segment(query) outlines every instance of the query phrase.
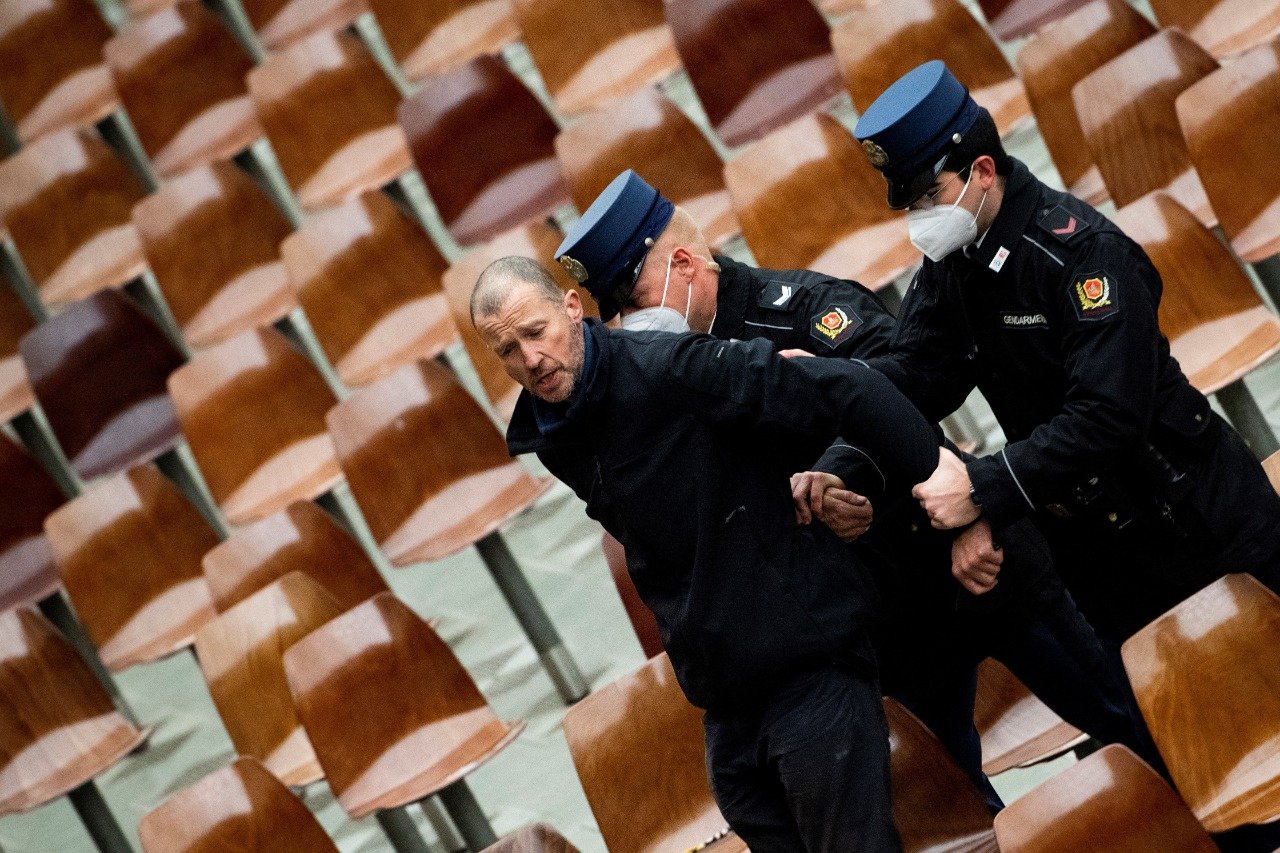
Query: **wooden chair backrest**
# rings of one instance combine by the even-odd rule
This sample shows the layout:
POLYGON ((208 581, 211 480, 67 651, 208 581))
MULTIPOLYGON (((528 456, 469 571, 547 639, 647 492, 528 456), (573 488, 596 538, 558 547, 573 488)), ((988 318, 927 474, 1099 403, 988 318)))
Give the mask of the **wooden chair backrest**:
POLYGON ((1280 450, 1276 453, 1273 453, 1262 462, 1263 467, 1270 481, 1277 492, 1280 493, 1280 450))
POLYGON ((44 519, 66 501, 53 480, 39 464, 20 447, 5 437, 0 437, 0 502, 5 508, 0 514, 0 611, 24 603, 35 603, 56 591, 61 583, 43 528, 44 519))
POLYGON ((0 422, 8 421, 32 406, 34 398, 19 350, 19 340, 37 324, 34 318, 7 282, 0 278, 0 422))
POLYGON ((282 52, 314 32, 336 32, 344 29, 360 14, 368 10, 365 0, 240 0, 247 18, 265 48, 272 52, 282 52))
POLYGON ((1275 0, 1152 0, 1151 9, 1162 26, 1178 26, 1217 57, 1227 57, 1244 51, 1275 37, 1280 31, 1280 3, 1275 0))
POLYGON ((982 742, 983 772, 992 777, 1006 770, 1060 754, 1081 739, 1083 733, 1063 720, 1040 700, 1002 664, 990 657, 979 665, 974 717, 982 742))
POLYGON ((606 532, 603 536, 602 546, 606 561, 620 598, 642 650, 647 658, 652 658, 663 653, 664 649, 654 614, 641 599, 629 574, 624 548, 618 540, 606 532))
POLYGON ((377 18, 392 54, 410 81, 419 82, 446 73, 479 55, 497 52, 521 36, 510 0, 437 0, 428 4, 411 0, 369 0, 369 6, 377 18))

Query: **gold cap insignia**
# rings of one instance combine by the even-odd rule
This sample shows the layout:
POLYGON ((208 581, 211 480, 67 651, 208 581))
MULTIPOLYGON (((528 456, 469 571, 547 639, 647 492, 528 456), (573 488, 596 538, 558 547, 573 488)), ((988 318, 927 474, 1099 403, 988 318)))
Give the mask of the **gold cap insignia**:
POLYGON ((580 284, 585 282, 588 278, 588 272, 584 265, 579 261, 567 255, 561 255, 558 260, 561 265, 572 278, 580 284))
POLYGON ((865 153, 872 165, 878 168, 887 165, 889 161, 889 157, 887 152, 873 140, 868 139, 862 141, 861 145, 865 153))

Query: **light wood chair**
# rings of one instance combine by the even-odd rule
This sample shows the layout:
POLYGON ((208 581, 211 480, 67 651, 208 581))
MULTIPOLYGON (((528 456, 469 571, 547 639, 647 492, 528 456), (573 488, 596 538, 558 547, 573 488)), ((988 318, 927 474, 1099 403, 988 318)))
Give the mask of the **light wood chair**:
POLYGON ((382 593, 305 636, 284 653, 284 665, 296 709, 339 804, 354 819, 400 807, 438 793, 470 849, 479 850, 497 841, 464 778, 512 742, 524 728, 524 722, 506 723, 496 716, 456 657, 429 626, 391 593, 382 593))
POLYGON ((243 77, 254 65, 232 36, 200 2, 186 1, 127 24, 104 48, 121 99, 142 147, 159 175, 170 177, 207 162, 228 158, 245 148, 262 135, 243 77))
POLYGON ((1209 228, 1218 222, 1187 152, 1175 108, 1175 99, 1184 90, 1219 67, 1213 57, 1179 30, 1164 29, 1094 70, 1072 88, 1072 96, 1078 118, 1093 159, 1117 208, 1126 206, 1152 190, 1164 189, 1209 228))
POLYGON ((387 184, 412 166, 403 130, 396 123, 396 108, 400 98, 396 88, 355 34, 345 32, 317 32, 283 52, 271 56, 248 74, 247 82, 255 107, 282 169, 300 204, 309 211, 328 207, 362 191, 387 184))
POLYGON ((413 360, 435 358, 457 339, 457 331, 439 280, 448 264, 428 235, 385 194, 373 189, 338 206, 310 216, 297 233, 287 238, 279 248, 314 333, 345 386, 367 385, 413 360))
POLYGON ((681 66, 664 14, 664 0, 512 0, 522 36, 560 115, 574 116, 661 79, 681 66))
POLYGON ((1262 463, 1270 481, 1278 493, 1280 493, 1280 451, 1267 457, 1262 463))
POLYGON ((983 772, 990 777, 1016 767, 1023 767, 1058 757, 1088 737, 1063 720, 1034 695, 1001 662, 988 658, 979 665, 974 717, 982 742, 983 772))
POLYGON ((217 614, 199 563, 205 552, 217 544, 217 536, 174 484, 150 463, 106 479, 51 514, 45 521, 45 530, 59 567, 62 581, 82 623, 108 669, 116 671, 163 657, 190 645, 197 630, 217 614))
POLYGON ((1280 253, 1280 178, 1266 165, 1280 138, 1280 38, 1255 48, 1191 85, 1176 98, 1175 106, 1189 154, 1223 230, 1239 257, 1253 264, 1280 253))
POLYGON ((1217 57, 1227 57, 1244 51, 1273 38, 1280 33, 1280 3, 1275 0, 1152 0, 1151 8, 1161 25, 1179 28, 1217 57))
POLYGON ((663 653, 664 649, 655 616, 640 597, 629 574, 624 548, 618 540, 607 532, 603 534, 602 546, 606 561, 623 606, 646 658, 652 658, 663 653))
POLYGON ((6 70, 0 77, 0 99, 22 142, 26 144, 59 129, 92 124, 112 112, 118 104, 110 72, 102 57, 102 47, 113 33, 90 0, 8 0, 0 8, 0 67, 6 70))
POLYGON ((82 298, 102 289, 121 285, 140 274, 146 265, 130 216, 132 208, 145 194, 143 186, 93 130, 63 130, 39 138, 0 164, 0 210, 4 210, 4 223, 44 303, 55 306, 82 298))
POLYGON ((368 10, 367 5, 363 0, 240 0, 241 5, 262 46, 272 53, 284 51, 314 32, 337 32, 347 26, 360 14, 368 10))
POLYGON ((553 147, 557 126, 544 107, 498 56, 486 55, 431 81, 399 106, 399 120, 407 135, 414 160, 447 229, 460 245, 480 243, 534 216, 548 213, 570 197, 553 147))
POLYGON ((1089 0, 978 0, 978 4, 994 35, 1002 41, 1009 41, 1031 35, 1053 22, 1083 6, 1089 0))
POLYGON ((645 87, 628 96, 588 114, 559 132, 554 144, 578 210, 585 210, 615 176, 631 167, 672 202, 685 208, 703 231, 712 247, 719 246, 740 232, 722 174, 723 163, 712 145, 690 118, 655 87, 645 87))
POLYGON ((122 471, 138 463, 153 459, 178 444, 180 436, 173 406, 164 388, 167 377, 182 364, 182 356, 163 332, 121 292, 108 289, 72 305, 26 334, 19 346, 36 397, 75 475, 85 480, 122 471))
POLYGON ((753 141, 799 117, 822 108, 840 92, 840 80, 825 21, 808 0, 683 0, 666 5, 666 15, 679 55, 715 133, 731 148, 753 141))
POLYGON ((190 347, 203 348, 228 339, 245 330, 274 323, 297 305, 285 266, 279 257, 278 244, 291 232, 289 222, 246 174, 229 162, 219 162, 197 168, 164 184, 157 192, 136 204, 132 216, 145 254, 164 298, 190 347))
POLYGON ((1109 745, 1047 780, 1013 802, 994 819, 1001 853, 1072 853, 1085 849, 1102 853, 1212 853, 1218 849, 1178 795, 1149 766, 1123 745, 1109 745))
POLYGON ((209 551, 203 558, 203 568, 218 612, 225 612, 264 587, 292 572, 300 572, 324 588, 344 611, 387 589, 386 582, 355 540, 319 506, 309 501, 295 501, 285 509, 259 521, 236 530, 231 537, 209 551))
POLYGON ((203 626, 195 638, 195 651, 211 696, 238 755, 255 758, 285 784, 296 788, 319 780, 323 774, 311 744, 296 714, 281 657, 295 642, 343 613, 338 601, 310 577, 295 570, 250 595, 203 626))
POLYGON ((1093 0, 1078 10, 1044 27, 1022 46, 1017 58, 1017 65, 1042 137, 1064 184, 1071 193, 1095 206, 1108 199, 1107 191, 1080 126, 1071 93, 1074 85, 1096 69, 1153 35, 1155 30, 1152 24, 1125 0, 1093 0))
POLYGON ((831 39, 844 81, 857 111, 865 112, 876 98, 901 76, 926 61, 941 58, 978 104, 989 110, 1001 134, 1007 133, 1030 115, 1030 107, 1022 84, 990 35, 959 0, 896 0, 869 6, 864 10, 852 13, 832 30, 831 39))
POLYGON ((0 275, 0 423, 9 421, 32 406, 34 397, 19 350, 19 343, 22 337, 36 325, 36 321, 7 282, 0 275))
POLYGON ((337 400, 316 368, 273 328, 251 330, 204 351, 171 376, 168 384, 182 429, 213 496, 232 525, 267 517, 296 500, 316 498, 334 485, 341 477, 331 441, 324 427, 324 414, 337 400))
POLYGON ((1228 574, 1176 606, 1127 640, 1122 647, 1124 664, 1148 727, 1177 787, 1198 820, 1209 832, 1220 832, 1248 823, 1266 823, 1280 816, 1280 644, 1280 599, 1249 575, 1228 574))
POLYGON ((210 853, 227 850, 271 851, 275 853, 337 853, 338 849, 315 817, 297 797, 258 762, 251 758, 240 757, 228 767, 217 770, 167 798, 162 804, 146 814, 139 823, 139 834, 144 853, 210 853))
POLYGON ((394 58, 410 81, 419 82, 444 74, 483 54, 498 53, 507 45, 519 39, 520 32, 510 0, 440 0, 430 3, 422 3, 415 0, 368 0, 394 58))
POLYGON ((544 823, 536 823, 522 828, 505 836, 494 845, 485 849, 485 853, 579 853, 578 849, 562 836, 552 827, 544 823))
POLYGON ((51 624, 30 607, 22 606, 0 612, 0 816, 28 811, 67 794, 101 851, 123 852, 131 849, 92 780, 144 743, 150 730, 139 730, 114 710, 109 696, 80 657, 51 624))
POLYGON ((761 266, 783 269, 806 268, 842 278, 856 279, 872 289, 884 287, 921 258, 909 240, 904 214, 887 208, 884 180, 870 164, 850 132, 831 116, 822 114, 805 117, 752 145, 725 166, 724 175, 744 237, 761 266))
POLYGON ((61 583, 56 564, 43 528, 44 518, 64 503, 64 496, 44 469, 21 448, 7 438, 0 437, 0 502, 6 509, 0 516, 0 612, 25 603, 35 603, 57 592, 61 583))

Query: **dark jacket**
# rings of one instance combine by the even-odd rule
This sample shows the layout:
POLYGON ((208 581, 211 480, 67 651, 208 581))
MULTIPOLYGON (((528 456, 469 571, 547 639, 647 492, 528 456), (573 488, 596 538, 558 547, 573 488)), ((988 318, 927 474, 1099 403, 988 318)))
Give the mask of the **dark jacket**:
POLYGON ((820 525, 797 526, 787 478, 817 457, 836 434, 853 435, 893 481, 909 485, 926 479, 938 462, 935 432, 881 374, 855 363, 816 359, 784 360, 765 342, 724 342, 707 336, 620 332, 589 321, 585 332, 594 336, 593 371, 578 382, 562 425, 543 436, 536 423, 528 393, 522 393, 507 433, 511 453, 532 452, 587 503, 587 512, 625 545, 638 591, 655 615, 682 688, 694 704, 723 712, 753 707, 775 687, 798 672, 836 662, 864 668, 872 663, 865 630, 876 601, 868 575, 875 555, 853 550, 820 525))

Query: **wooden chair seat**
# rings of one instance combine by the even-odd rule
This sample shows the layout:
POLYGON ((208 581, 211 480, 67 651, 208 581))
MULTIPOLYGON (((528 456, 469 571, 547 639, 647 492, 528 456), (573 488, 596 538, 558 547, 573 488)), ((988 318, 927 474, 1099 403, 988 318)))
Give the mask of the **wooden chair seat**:
POLYGON ((212 853, 229 850, 269 850, 273 853, 337 853, 338 848, 309 809, 284 785, 254 759, 241 757, 228 767, 217 770, 167 798, 161 805, 144 815, 137 828, 144 853, 212 853))
POLYGON ((989 657, 979 665, 974 717, 982 742, 983 772, 992 777, 1014 767, 1023 767, 1057 757, 1088 737, 1063 720, 1025 687, 1004 665, 989 657))
POLYGON ((270 51, 277 52, 285 50, 313 33, 322 32, 336 32, 343 29, 369 8, 364 0, 240 0, 246 15, 263 46, 270 51))
POLYGON ((19 346, 36 397, 73 471, 83 480, 114 473, 159 456, 179 442, 180 435, 172 403, 164 388, 167 377, 182 364, 182 356, 163 332, 122 293, 109 289, 72 305, 26 334, 19 346))
POLYGON ((573 845, 552 827, 544 823, 536 823, 522 828, 501 838, 497 843, 485 849, 484 853, 581 853, 573 845))
POLYGON ((67 793, 111 767, 145 741, 150 731, 139 731, 114 709, 110 697, 78 654, 47 620, 30 607, 22 606, 0 612, 0 816, 28 811, 67 793))
POLYGON ((61 582, 43 527, 44 518, 64 503, 64 497, 52 479, 39 464, 22 449, 7 438, 0 437, 0 501, 6 509, 0 515, 0 612, 21 604, 38 602, 57 591, 61 582))
POLYGON ((883 180, 871 165, 849 131, 827 114, 804 117, 751 146, 724 167, 724 175, 744 237, 760 265, 775 268, 811 268, 837 277, 857 279, 872 289, 886 285, 920 258, 910 243, 903 214, 887 209, 883 180), (833 194, 829 188, 838 186, 842 191, 833 194))
POLYGON ((1025 90, 994 40, 958 0, 895 0, 852 13, 831 31, 831 39, 846 87, 858 112, 865 112, 874 100, 902 75, 926 61, 941 58, 956 77, 969 88, 974 101, 989 110, 1001 134, 1007 133, 1031 114, 1025 90))
POLYGON ((534 216, 549 212, 570 198, 553 148, 558 126, 537 99, 497 56, 485 55, 425 84, 419 92, 399 105, 399 119, 409 140, 414 160, 447 229, 461 245, 480 243, 534 216))
POLYGON ((563 116, 578 114, 665 77, 681 64, 665 20, 663 0, 512 0, 523 39, 558 110, 563 116))
POLYGON ((1280 38, 1255 48, 1188 87, 1176 100, 1176 112, 1193 162, 1224 231, 1239 257, 1253 264, 1280 252, 1280 181, 1265 165, 1280 138, 1280 38))
POLYGON ((1032 35, 1044 27, 1086 4, 1090 0, 979 0, 979 5, 992 31, 999 40, 1008 41, 1032 35))
POLYGON ((128 24, 104 48, 120 97, 143 148, 159 175, 169 177, 210 161, 228 158, 244 149, 263 134, 243 79, 254 65, 232 36, 200 2, 185 1, 128 24))
POLYGON ((1160 25, 1178 27, 1215 56, 1221 58, 1240 53, 1273 38, 1280 33, 1280 3, 1275 0, 1152 0, 1151 7, 1160 25))
POLYGON ((461 779, 509 745, 524 728, 524 722, 506 723, 496 716, 457 659, 426 622, 387 591, 369 600, 302 638, 284 653, 284 665, 297 712, 314 746, 328 781, 344 810, 354 819, 419 800, 461 779))
POLYGON ((107 478, 51 514, 45 521, 45 530, 59 566, 63 584, 90 639, 98 649, 104 664, 114 672, 162 657, 190 645, 198 629, 216 615, 210 593, 200 567, 203 554, 218 543, 217 536, 178 488, 150 464, 107 478))
POLYGON ((1263 466, 1271 483, 1278 493, 1280 493, 1280 451, 1273 454, 1263 461, 1263 466))
POLYGON ((278 243, 290 233, 290 223, 245 173, 229 162, 219 162, 197 168, 168 182, 134 208, 132 217, 155 279, 188 344, 196 348, 212 346, 248 329, 271 324, 298 306, 285 267, 279 256, 278 243))
POLYGON ((89 0, 7 0, 0 9, 0 67, 6 70, 0 77, 0 98, 24 145, 59 129, 90 125, 112 112, 118 105, 110 71, 102 57, 102 48, 113 32, 89 0))
POLYGON ((428 235, 386 195, 375 189, 309 218, 299 231, 282 242, 280 250, 301 303, 320 344, 346 386, 365 385, 414 360, 435 358, 457 339, 457 331, 439 280, 448 264, 428 235))
POLYGON ((554 142, 577 208, 584 211, 615 176, 630 167, 673 202, 685 208, 702 229, 711 246, 721 245, 740 231, 722 175, 723 164, 717 152, 690 118, 656 88, 646 87, 610 105, 594 111, 562 130, 554 142))
POLYGON ((356 35, 345 31, 315 33, 282 53, 274 54, 247 75, 247 81, 260 121, 276 153, 284 174, 304 208, 316 211, 363 191, 385 185, 412 166, 404 135, 395 119, 400 94, 356 35))
POLYGON ((425 4, 412 0, 368 0, 394 57, 409 80, 418 82, 447 73, 477 56, 500 52, 503 47, 519 39, 520 32, 510 0, 444 0, 425 4))
POLYGON ((374 595, 387 590, 387 586, 378 571, 351 536, 313 502, 296 501, 280 512, 235 531, 229 539, 210 550, 203 558, 204 572, 219 612, 225 612, 264 587, 292 572, 300 572, 319 584, 345 611, 374 595))
POLYGON ((1072 100, 1072 87, 1090 73, 1151 36, 1156 31, 1151 23, 1125 0, 1093 0, 1076 11, 1044 27, 1024 45, 1018 55, 1017 65, 1041 134, 1064 183, 1073 193, 1091 204, 1099 204, 1108 198, 1106 187, 1094 163, 1072 100))
POLYGON ((1003 853, 1072 853, 1085 849, 1102 853, 1211 853, 1218 849, 1176 793, 1149 766, 1123 745, 1109 745, 1037 786, 1004 809, 995 819, 996 835, 1003 853))
POLYGON ((475 543, 530 505, 550 484, 531 477, 521 464, 508 455, 504 441, 482 410, 444 368, 430 361, 404 366, 382 381, 362 389, 330 411, 327 420, 344 474, 378 544, 392 565, 400 567, 438 559, 475 543))
POLYGON ((1160 327, 1170 341, 1171 351, 1194 386, 1209 395, 1244 376, 1280 350, 1280 321, 1265 307, 1247 276, 1217 238, 1171 197, 1157 191, 1120 210, 1114 219, 1126 233, 1143 246, 1165 283, 1160 309, 1160 327))
POLYGON ((282 660, 283 653, 297 641, 342 613, 341 605, 322 587, 304 573, 295 570, 250 595, 206 624, 195 638, 195 650, 211 696, 238 755, 255 758, 285 784, 293 787, 308 785, 324 776, 312 747, 295 712, 282 660))
POLYGON ((1177 788, 1201 824, 1212 833, 1249 823, 1265 823, 1280 817, 1280 713, 1276 713, 1280 689, 1280 599, 1249 575, 1228 574, 1165 613, 1124 643, 1121 653, 1141 711, 1177 788))
POLYGON ((655 616, 640 597, 629 574, 624 548, 619 541, 607 532, 603 534, 602 547, 606 561, 623 606, 646 658, 652 658, 663 653, 664 649, 655 616))
POLYGON ((313 365, 272 328, 250 330, 201 353, 169 379, 169 387, 183 431, 212 494, 231 524, 241 524, 268 516, 296 500, 314 498, 331 488, 341 477, 331 441, 324 428, 324 414, 337 400, 313 365))
POLYGON ((19 343, 22 337, 36 325, 35 319, 28 311, 13 289, 0 278, 0 422, 6 422, 31 407, 34 397, 19 350, 19 343))
POLYGON ((102 289, 120 285, 141 274, 146 264, 129 215, 135 203, 145 195, 142 185, 93 130, 64 130, 42 137, 0 164, 0 209, 4 209, 4 223, 45 303, 52 305, 74 301, 102 289))
POLYGON ((1187 152, 1175 108, 1175 99, 1184 90, 1219 67, 1214 59, 1182 32, 1165 28, 1097 68, 1073 86, 1072 97, 1086 142, 1117 207, 1124 207, 1149 192, 1162 188, 1210 228, 1218 222, 1187 152))
POLYGON ((666 5, 666 17, 683 64, 715 133, 730 147, 745 144, 827 104, 839 92, 840 80, 825 21, 808 0, 684 0, 666 5))

